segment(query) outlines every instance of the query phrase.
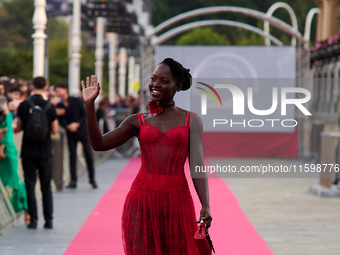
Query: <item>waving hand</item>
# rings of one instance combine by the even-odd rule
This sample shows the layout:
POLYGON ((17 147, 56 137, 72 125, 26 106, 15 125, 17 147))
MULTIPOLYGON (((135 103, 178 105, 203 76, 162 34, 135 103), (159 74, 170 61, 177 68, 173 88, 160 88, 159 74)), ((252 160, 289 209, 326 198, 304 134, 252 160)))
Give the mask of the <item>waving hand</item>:
POLYGON ((86 85, 85 87, 84 81, 81 81, 82 88, 82 92, 84 103, 87 103, 94 102, 94 101, 99 94, 100 86, 98 82, 97 81, 97 76, 95 75, 91 75, 91 81, 89 77, 86 78, 86 85))

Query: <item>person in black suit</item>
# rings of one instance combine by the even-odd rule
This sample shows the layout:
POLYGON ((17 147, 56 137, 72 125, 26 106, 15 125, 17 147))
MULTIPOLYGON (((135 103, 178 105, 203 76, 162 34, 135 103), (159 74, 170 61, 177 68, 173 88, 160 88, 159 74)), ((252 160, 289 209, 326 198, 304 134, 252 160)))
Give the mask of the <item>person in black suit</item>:
POLYGON ((80 98, 69 96, 66 84, 62 83, 55 84, 55 92, 56 96, 60 98, 60 101, 57 105, 57 113, 60 124, 62 126, 66 129, 67 133, 69 151, 70 155, 70 170, 71 180, 67 188, 77 188, 76 156, 76 151, 78 140, 82 143, 84 150, 86 161, 88 171, 89 181, 93 188, 97 188, 97 184, 95 180, 95 176, 94 163, 92 151, 89 141, 86 123, 86 114, 84 104, 80 98))
POLYGON ((29 99, 33 105, 41 109, 45 109, 48 128, 48 132, 43 141, 32 141, 28 128, 28 122, 31 117, 32 107, 27 99, 18 106, 17 132, 23 130, 23 140, 21 150, 22 163, 27 194, 28 208, 30 216, 30 222, 26 227, 30 229, 36 229, 38 220, 37 205, 35 194, 35 187, 38 169, 43 201, 43 212, 45 221, 44 228, 49 229, 53 228, 52 219, 53 221, 53 206, 51 186, 52 170, 51 160, 52 158, 52 145, 50 133, 57 133, 58 129, 58 122, 55 107, 42 97, 46 85, 46 81, 44 77, 34 77, 33 82, 34 89, 29 99))

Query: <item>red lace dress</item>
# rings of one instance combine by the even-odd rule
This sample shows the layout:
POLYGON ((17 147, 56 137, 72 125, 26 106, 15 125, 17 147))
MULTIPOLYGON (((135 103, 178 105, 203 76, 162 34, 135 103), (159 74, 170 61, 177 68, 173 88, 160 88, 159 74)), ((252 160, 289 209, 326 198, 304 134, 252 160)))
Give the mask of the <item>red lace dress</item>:
POLYGON ((137 114, 139 123, 141 127, 138 138, 140 143, 142 164, 140 169, 126 198, 122 218, 122 228, 125 253, 129 255, 195 255, 199 254, 198 250, 194 241, 194 233, 197 228, 196 219, 193 202, 184 172, 184 164, 188 154, 189 138, 189 128, 192 118, 189 122, 190 111, 186 118, 186 122, 184 126, 175 127, 163 133, 153 126, 146 124, 142 114, 137 114))

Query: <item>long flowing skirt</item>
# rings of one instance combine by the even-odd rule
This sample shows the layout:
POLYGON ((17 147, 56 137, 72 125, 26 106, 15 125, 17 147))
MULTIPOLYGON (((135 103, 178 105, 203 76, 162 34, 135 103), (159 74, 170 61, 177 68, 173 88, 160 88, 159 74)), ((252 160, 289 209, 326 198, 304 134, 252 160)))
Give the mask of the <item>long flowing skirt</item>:
POLYGON ((122 227, 124 248, 127 255, 195 255, 199 254, 197 247, 194 241, 194 234, 197 228, 194 206, 185 176, 159 176, 140 172, 137 176, 126 198, 122 219, 122 227))

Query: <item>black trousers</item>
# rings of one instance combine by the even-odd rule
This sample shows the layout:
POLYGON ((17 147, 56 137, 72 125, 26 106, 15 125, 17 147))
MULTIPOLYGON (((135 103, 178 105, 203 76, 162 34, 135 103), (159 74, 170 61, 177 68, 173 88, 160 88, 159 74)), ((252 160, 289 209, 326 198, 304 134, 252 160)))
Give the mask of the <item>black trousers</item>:
POLYGON ((68 144, 70 156, 70 169, 71 181, 77 182, 77 169, 76 171, 77 157, 76 152, 78 140, 82 143, 86 160, 88 175, 90 181, 94 181, 95 180, 94 167, 94 162, 93 158, 92 149, 90 145, 89 140, 87 133, 84 134, 80 133, 73 133, 67 132, 68 144))
POLYGON ((43 201, 43 213, 45 221, 53 220, 53 204, 51 187, 52 169, 51 162, 51 158, 33 158, 23 157, 22 162, 26 187, 28 206, 28 210, 32 221, 38 221, 37 204, 35 194, 35 187, 37 175, 37 170, 39 176, 43 201))

